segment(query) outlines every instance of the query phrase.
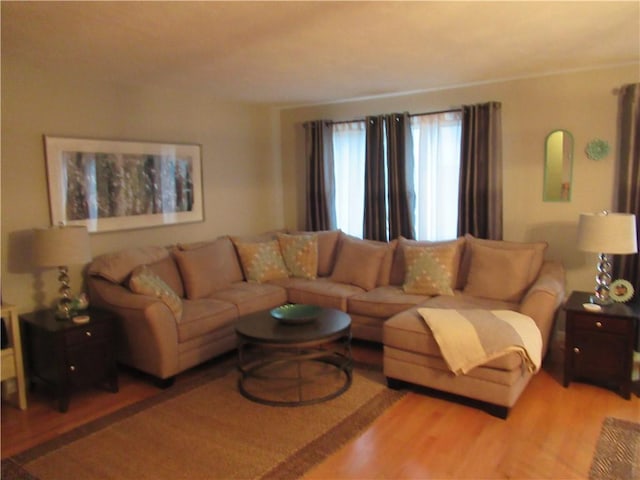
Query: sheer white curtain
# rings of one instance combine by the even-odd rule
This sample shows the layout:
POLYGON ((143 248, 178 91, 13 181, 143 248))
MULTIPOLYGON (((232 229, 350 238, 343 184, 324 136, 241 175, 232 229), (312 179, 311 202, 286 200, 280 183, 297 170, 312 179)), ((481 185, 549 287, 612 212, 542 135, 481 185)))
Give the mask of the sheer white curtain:
POLYGON ((363 234, 364 202, 365 167, 365 121, 356 121, 355 122, 335 123, 333 127, 335 190, 336 219, 337 227, 346 233, 362 238, 363 234))
POLYGON ((414 150, 414 175, 416 198, 416 209, 414 219, 416 239, 432 241, 452 239, 457 237, 458 211, 458 198, 460 167, 461 123, 461 112, 453 111, 436 114, 413 116, 411 122, 414 150))

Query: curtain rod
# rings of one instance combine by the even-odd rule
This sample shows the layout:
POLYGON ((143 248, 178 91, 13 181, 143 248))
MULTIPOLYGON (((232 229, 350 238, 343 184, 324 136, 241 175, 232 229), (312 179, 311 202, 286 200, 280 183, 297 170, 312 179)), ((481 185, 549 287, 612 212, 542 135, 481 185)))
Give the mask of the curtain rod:
MULTIPOLYGON (((420 113, 410 114, 409 117, 421 116, 430 115, 435 115, 445 113, 460 111, 462 110, 462 106, 457 108, 450 109, 431 112, 424 112, 420 113)), ((367 119, 361 118, 356 118, 358 119, 335 121, 327 120, 327 123, 332 124, 342 124, 356 122, 363 122, 367 119)))

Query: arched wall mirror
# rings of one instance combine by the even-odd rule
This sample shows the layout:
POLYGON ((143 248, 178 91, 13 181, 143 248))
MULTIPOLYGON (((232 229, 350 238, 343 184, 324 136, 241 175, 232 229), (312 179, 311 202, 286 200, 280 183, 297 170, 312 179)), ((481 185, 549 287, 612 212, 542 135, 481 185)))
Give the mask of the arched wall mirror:
POLYGON ((545 142, 545 167, 543 193, 543 200, 548 201, 569 202, 571 197, 572 179, 573 143, 573 137, 567 130, 554 130, 547 135, 545 142))

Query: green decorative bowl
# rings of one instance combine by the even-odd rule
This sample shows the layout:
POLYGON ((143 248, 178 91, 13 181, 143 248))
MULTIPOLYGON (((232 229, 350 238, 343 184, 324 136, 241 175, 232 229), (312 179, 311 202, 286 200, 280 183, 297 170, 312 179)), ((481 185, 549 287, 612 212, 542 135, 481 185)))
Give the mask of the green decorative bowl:
POLYGON ((288 304, 272 309, 270 312, 272 317, 277 318, 281 323, 294 324, 307 323, 316 319, 319 315, 322 308, 314 305, 298 304, 288 304))

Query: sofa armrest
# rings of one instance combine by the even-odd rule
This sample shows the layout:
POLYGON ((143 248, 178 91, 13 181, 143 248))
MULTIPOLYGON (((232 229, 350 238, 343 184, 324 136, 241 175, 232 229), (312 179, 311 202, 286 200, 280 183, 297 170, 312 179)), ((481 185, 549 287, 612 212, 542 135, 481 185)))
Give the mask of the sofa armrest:
POLYGON ((519 308, 520 313, 524 314, 532 318, 536 323, 541 331, 543 343, 543 358, 546 354, 551 333, 553 328, 556 312, 558 308, 563 301, 565 296, 565 271, 563 266, 560 262, 554 261, 546 261, 543 265, 537 279, 525 294, 519 308))
POLYGON ((176 320, 170 309, 158 298, 134 293, 123 286, 95 276, 89 276, 87 283, 92 305, 112 312, 117 315, 118 323, 116 346, 117 357, 119 361, 162 379, 169 378, 178 372, 178 337, 176 320))

